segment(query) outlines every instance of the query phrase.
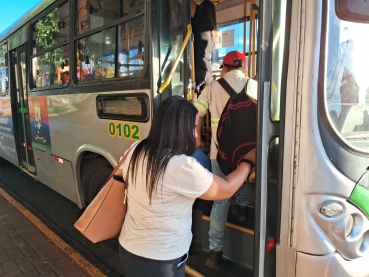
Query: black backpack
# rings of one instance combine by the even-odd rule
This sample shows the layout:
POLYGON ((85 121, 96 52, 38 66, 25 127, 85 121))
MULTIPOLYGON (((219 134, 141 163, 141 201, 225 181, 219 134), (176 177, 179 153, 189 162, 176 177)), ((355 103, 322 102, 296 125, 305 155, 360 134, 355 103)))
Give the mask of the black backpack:
POLYGON ((255 99, 247 95, 247 82, 244 90, 237 94, 228 83, 222 78, 217 81, 226 90, 230 97, 221 115, 219 122, 217 131, 218 149, 217 160, 222 171, 227 175, 235 170, 247 153, 256 147, 257 123, 257 103, 255 99))

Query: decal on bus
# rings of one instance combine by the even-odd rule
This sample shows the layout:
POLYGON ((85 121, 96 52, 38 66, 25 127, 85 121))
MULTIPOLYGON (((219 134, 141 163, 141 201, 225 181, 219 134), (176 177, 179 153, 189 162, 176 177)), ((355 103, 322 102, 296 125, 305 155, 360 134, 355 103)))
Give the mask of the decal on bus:
POLYGON ((120 121, 117 123, 113 121, 110 121, 108 125, 108 131, 110 136, 113 137, 117 136, 120 138, 131 139, 129 140, 139 141, 141 140, 140 133, 140 127, 139 125, 135 123, 121 122, 120 121))
POLYGON ((13 128, 12 115, 10 98, 6 98, 4 99, 0 99, 0 133, 8 134, 9 135, 13 135, 13 128))
POLYGON ((45 96, 41 96, 37 97, 29 97, 29 109, 31 129, 32 138, 32 142, 39 145, 49 148, 51 148, 51 141, 50 130, 48 110, 47 97, 45 96))

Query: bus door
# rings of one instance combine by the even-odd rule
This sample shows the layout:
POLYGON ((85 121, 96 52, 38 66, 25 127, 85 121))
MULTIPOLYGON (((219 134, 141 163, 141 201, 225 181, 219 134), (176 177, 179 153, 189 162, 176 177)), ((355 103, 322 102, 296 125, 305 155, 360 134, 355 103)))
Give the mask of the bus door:
POLYGON ((13 102, 13 114, 15 118, 14 126, 15 125, 14 130, 19 162, 19 165, 30 172, 35 172, 35 165, 32 144, 28 105, 27 82, 26 55, 25 46, 21 46, 11 52, 11 59, 13 82, 12 91, 11 91, 13 102))
POLYGON ((258 43, 258 93, 258 119, 256 179, 255 212, 254 262, 253 269, 254 277, 276 276, 276 246, 279 242, 281 195, 282 172, 283 168, 284 115, 286 82, 288 50, 287 43, 289 35, 288 30, 290 16, 287 9, 286 0, 269 0, 260 2, 259 10, 258 43))

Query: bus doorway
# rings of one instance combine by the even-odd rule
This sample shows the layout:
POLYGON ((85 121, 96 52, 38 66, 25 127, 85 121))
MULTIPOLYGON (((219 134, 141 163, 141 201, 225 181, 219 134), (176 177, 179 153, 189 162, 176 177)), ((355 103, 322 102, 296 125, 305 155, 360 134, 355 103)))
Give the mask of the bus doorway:
POLYGON ((12 77, 13 75, 11 94, 14 123, 14 132, 19 164, 24 169, 33 173, 35 172, 35 165, 32 144, 30 124, 28 104, 27 83, 27 78, 26 57, 25 46, 17 48, 11 52, 11 63, 12 77))

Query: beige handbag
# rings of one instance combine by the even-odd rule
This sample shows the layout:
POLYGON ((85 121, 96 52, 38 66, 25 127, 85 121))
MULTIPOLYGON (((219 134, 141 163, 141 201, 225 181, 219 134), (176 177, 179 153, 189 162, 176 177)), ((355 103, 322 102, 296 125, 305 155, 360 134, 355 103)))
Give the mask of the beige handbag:
POLYGON ((86 209, 82 215, 74 225, 82 234, 92 242, 95 243, 105 240, 118 237, 122 227, 127 209, 127 205, 126 201, 128 190, 127 191, 129 170, 126 175, 126 182, 117 181, 116 174, 120 167, 126 159, 131 150, 129 150, 119 163, 110 176, 107 182, 90 204, 86 209))

